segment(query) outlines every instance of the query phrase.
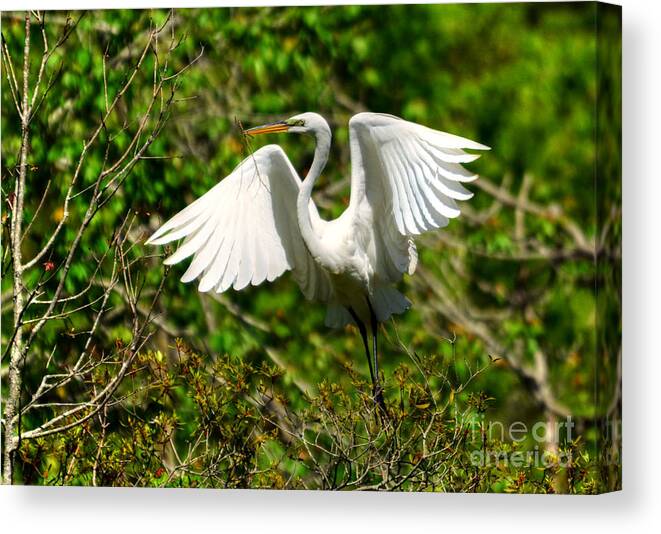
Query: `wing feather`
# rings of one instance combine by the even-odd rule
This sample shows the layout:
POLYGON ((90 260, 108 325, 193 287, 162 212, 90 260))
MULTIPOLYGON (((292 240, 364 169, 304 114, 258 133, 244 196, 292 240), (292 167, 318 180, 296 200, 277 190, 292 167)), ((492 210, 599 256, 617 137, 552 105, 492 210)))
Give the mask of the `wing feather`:
POLYGON ((386 281, 394 283, 403 272, 413 272, 417 262, 417 253, 411 237, 435 229, 445 227, 451 219, 461 215, 456 202, 470 199, 474 195, 461 184, 477 179, 477 175, 461 166, 476 160, 480 156, 464 150, 489 150, 487 146, 459 136, 435 130, 388 115, 373 113, 360 113, 351 118, 349 124, 352 166, 352 178, 350 207, 364 213, 367 208, 373 213, 374 229, 382 246, 375 261, 389 273, 395 272, 397 276, 388 276, 386 281))
POLYGON ((265 280, 272 281, 288 270, 292 270, 296 281, 308 298, 325 299, 331 292, 328 276, 316 263, 307 250, 299 229, 296 214, 296 202, 300 185, 300 179, 282 149, 275 145, 267 145, 245 160, 226 178, 164 224, 147 240, 147 244, 159 245, 185 238, 178 250, 164 261, 167 265, 174 265, 193 255, 192 261, 180 280, 188 282, 199 278, 199 292, 211 291, 222 292, 232 287, 238 291, 250 284, 258 285, 265 280))

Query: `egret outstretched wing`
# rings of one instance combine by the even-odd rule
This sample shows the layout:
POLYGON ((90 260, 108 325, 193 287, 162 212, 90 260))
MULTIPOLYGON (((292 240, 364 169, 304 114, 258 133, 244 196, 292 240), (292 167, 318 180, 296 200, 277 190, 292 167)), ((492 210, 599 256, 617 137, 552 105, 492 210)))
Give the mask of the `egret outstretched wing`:
POLYGON ((476 160, 480 155, 466 153, 463 149, 488 150, 489 147, 461 137, 438 131, 388 115, 375 113, 360 113, 351 118, 349 125, 352 161, 352 204, 366 200, 374 206, 386 207, 394 218, 398 231, 403 235, 417 235, 430 230, 446 226, 450 218, 456 217, 461 213, 454 200, 468 200, 473 195, 460 184, 474 180, 478 177, 464 168, 461 164, 476 160))
POLYGON ((446 226, 450 220, 461 213, 455 201, 469 199, 473 194, 461 185, 476 179, 476 175, 465 169, 461 164, 476 160, 480 155, 467 153, 463 149, 488 150, 489 147, 461 137, 431 129, 390 115, 375 113, 361 113, 352 117, 349 123, 352 166, 351 197, 350 205, 358 211, 366 207, 379 214, 374 221, 375 230, 382 241, 385 252, 381 260, 383 270, 392 273, 385 279, 392 281, 398 279, 398 275, 407 271, 411 274, 415 267, 415 248, 409 236, 415 236, 427 231, 446 226))
POLYGON ((269 145, 260 149, 242 162, 234 171, 205 194, 169 220, 148 239, 147 243, 154 245, 164 244, 184 238, 183 243, 174 254, 164 261, 171 266, 193 255, 191 263, 181 280, 187 283, 199 277, 199 290, 222 292, 231 287, 238 290, 250 284, 257 285, 265 280, 272 281, 290 269, 306 298, 326 299, 331 291, 328 278, 311 257, 303 241, 296 217, 296 201, 301 181, 283 150, 278 145, 269 145))

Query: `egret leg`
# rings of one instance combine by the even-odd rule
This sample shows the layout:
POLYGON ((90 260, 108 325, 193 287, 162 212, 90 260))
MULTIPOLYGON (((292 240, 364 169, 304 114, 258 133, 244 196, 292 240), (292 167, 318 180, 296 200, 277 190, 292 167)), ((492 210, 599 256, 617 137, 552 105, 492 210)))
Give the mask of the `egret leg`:
POLYGON ((380 384, 378 365, 378 345, 377 341, 378 333, 378 322, 368 297, 367 300, 370 313, 370 317, 372 333, 372 347, 373 351, 372 353, 375 379, 374 382, 374 397, 377 403, 383 412, 383 413, 387 415, 387 411, 383 397, 383 391, 380 384))
POLYGON ((356 323, 362 338, 367 359, 369 368, 370 375, 372 382, 374 388, 375 382, 375 377, 370 356, 367 333, 365 325, 358 317, 353 308, 349 308, 349 312, 356 323))

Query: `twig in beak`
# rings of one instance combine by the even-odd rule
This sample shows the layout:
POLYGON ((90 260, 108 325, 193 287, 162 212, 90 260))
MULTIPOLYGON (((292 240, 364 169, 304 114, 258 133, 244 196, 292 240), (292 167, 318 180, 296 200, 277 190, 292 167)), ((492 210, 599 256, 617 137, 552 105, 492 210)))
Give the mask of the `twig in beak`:
POLYGON ((254 152, 251 146, 252 138, 247 132, 247 130, 243 126, 240 120, 235 115, 234 121, 240 132, 241 136, 241 143, 243 147, 243 152, 247 154, 247 157, 252 157, 259 180, 268 189, 267 184, 263 181, 258 167, 255 159, 254 158, 254 152))

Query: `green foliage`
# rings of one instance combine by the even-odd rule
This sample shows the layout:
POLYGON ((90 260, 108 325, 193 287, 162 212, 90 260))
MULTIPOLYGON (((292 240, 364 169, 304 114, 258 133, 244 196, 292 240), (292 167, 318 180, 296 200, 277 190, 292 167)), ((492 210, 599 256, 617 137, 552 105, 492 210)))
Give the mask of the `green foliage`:
POLYGON ((106 410, 99 417, 99 424, 84 424, 74 432, 24 443, 20 450, 24 483, 87 485, 305 489, 335 489, 486 492, 553 492, 560 486, 573 493, 595 492, 599 479, 587 467, 586 457, 571 441, 561 448, 574 459, 569 467, 561 466, 556 456, 543 468, 526 457, 518 443, 501 443, 486 433, 484 416, 492 399, 483 394, 470 394, 464 403, 457 391, 465 390, 472 379, 488 369, 488 364, 472 373, 461 383, 457 366, 438 356, 421 359, 412 355, 412 366, 400 365, 385 386, 392 392, 388 419, 375 409, 368 384, 350 365, 345 369, 353 387, 349 391, 326 381, 319 384, 318 393, 305 397, 303 408, 293 411, 282 391, 283 370, 266 364, 255 366, 228 355, 208 361, 176 340, 176 361, 168 362, 162 353, 144 353, 135 362, 131 387, 123 386, 127 410, 106 410), (479 466, 473 460, 475 452, 495 447, 506 455, 519 454, 522 459, 513 469, 503 460, 479 466), (106 431, 118 425, 123 431, 106 431))

